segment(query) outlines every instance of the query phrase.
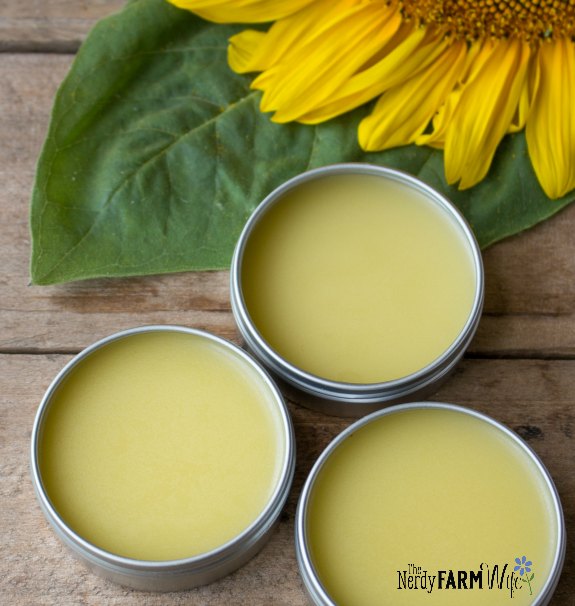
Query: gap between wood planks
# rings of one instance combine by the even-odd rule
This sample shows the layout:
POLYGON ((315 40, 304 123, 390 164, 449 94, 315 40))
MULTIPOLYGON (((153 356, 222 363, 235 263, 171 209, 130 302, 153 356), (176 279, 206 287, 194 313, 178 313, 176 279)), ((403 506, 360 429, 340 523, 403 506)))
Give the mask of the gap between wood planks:
MULTIPOLYGON (((493 353, 470 352, 465 354, 462 360, 501 360, 518 361, 522 360, 541 361, 575 361, 575 354, 555 354, 533 353, 526 352, 516 354, 508 352, 499 354, 493 353)), ((81 352, 85 348, 52 348, 48 349, 23 347, 5 348, 0 347, 0 355, 76 355, 81 352)))
POLYGON ((72 42, 65 41, 49 42, 34 41, 26 42, 15 40, 0 40, 0 54, 48 54, 69 55, 74 56, 77 52, 81 43, 72 41, 72 42))

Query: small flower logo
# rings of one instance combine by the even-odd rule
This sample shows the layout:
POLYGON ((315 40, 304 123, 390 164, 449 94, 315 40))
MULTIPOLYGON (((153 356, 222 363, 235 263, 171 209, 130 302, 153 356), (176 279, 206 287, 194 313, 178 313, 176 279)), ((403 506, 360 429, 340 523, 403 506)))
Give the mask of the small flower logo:
POLYGON ((515 559, 516 565, 513 570, 517 572, 521 578, 522 582, 527 583, 530 591, 530 595, 532 595, 531 581, 534 579, 534 573, 531 573, 532 562, 523 555, 521 558, 517 557, 515 559), (525 576, 525 578, 522 577, 525 576))

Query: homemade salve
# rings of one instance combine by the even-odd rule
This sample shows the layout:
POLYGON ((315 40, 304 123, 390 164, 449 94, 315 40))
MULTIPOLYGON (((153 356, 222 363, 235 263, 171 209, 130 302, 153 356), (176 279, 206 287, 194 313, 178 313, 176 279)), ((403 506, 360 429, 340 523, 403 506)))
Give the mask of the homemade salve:
POLYGON ((254 213, 238 243, 232 269, 232 301, 235 317, 249 347, 280 376, 298 387, 328 398, 359 401, 388 401, 427 386, 460 358, 476 327, 482 303, 483 283, 480 255, 471 232, 455 208, 430 188, 403 173, 366 165, 338 165, 303 174, 270 195, 254 213))
POLYGON ((33 470, 42 507, 65 541, 77 545, 105 568, 121 567, 122 560, 130 560, 131 569, 140 562, 145 570, 166 571, 166 579, 120 578, 120 582, 152 589, 181 588, 210 580, 210 568, 218 576, 234 560, 252 550, 276 519, 286 498, 293 471, 293 437, 285 405, 275 386, 245 353, 229 343, 202 332, 173 327, 150 327, 119 334, 89 349, 70 364, 48 392, 40 408, 33 436, 33 470), (174 568, 173 561, 187 560, 189 564, 174 568))
POLYGON ((557 583, 564 556, 565 544, 562 511, 555 488, 543 465, 521 439, 494 420, 469 410, 445 404, 427 403, 392 407, 358 421, 332 442, 317 462, 303 490, 297 513, 296 542, 298 561, 305 584, 315 605, 367 606, 432 604, 451 605, 546 605, 557 583))

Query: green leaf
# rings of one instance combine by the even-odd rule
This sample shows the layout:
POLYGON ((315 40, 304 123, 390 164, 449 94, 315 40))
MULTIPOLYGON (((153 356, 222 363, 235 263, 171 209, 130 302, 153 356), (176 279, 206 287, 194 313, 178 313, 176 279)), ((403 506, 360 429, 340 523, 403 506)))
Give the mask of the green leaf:
POLYGON ((442 153, 428 148, 406 147, 379 153, 364 153, 356 143, 356 126, 368 108, 363 108, 320 126, 276 125, 258 110, 260 94, 249 90, 250 78, 233 74, 226 64, 227 37, 243 28, 208 23, 161 0, 134 0, 119 13, 100 22, 89 35, 57 95, 48 135, 39 161, 31 208, 33 246, 31 270, 33 283, 46 284, 102 276, 120 276, 224 268, 228 266, 237 237, 252 210, 276 185, 309 168, 342 161, 364 161, 398 168, 418 176, 450 197, 468 218, 482 247, 522 230, 554 214, 573 199, 573 194, 555 202, 547 199, 539 187, 529 163, 523 134, 508 137, 498 152, 488 179, 470 191, 460 192, 444 183, 442 153))
POLYGON ((533 572, 529 578, 529 581, 532 581, 534 578, 534 574, 533 572))

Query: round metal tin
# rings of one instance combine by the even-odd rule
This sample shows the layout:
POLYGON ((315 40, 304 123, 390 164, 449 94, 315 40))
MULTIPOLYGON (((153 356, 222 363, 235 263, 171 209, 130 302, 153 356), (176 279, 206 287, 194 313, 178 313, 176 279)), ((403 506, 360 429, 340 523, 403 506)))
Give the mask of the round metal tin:
POLYGON ((563 512, 558 492, 548 471, 538 456, 522 438, 504 425, 488 416, 471 409, 451 404, 435 402, 417 402, 392 406, 373 413, 355 422, 335 438, 322 453, 309 473, 298 502, 295 526, 295 544, 298 567, 306 590, 313 606, 337 606, 321 582, 315 569, 310 551, 307 529, 310 498, 316 480, 327 460, 342 443, 360 428, 385 416, 415 409, 437 409, 450 410, 472 416, 489 424, 501 431, 507 438, 519 446, 524 453, 534 464, 543 477, 553 504, 553 514, 557 527, 556 546, 550 573, 532 606, 545 606, 551 603, 551 599, 560 577, 565 557, 566 547, 566 532, 563 512))
POLYGON ((32 431, 31 446, 31 476, 36 495, 42 510, 57 535, 75 556, 101 577, 136 589, 154 591, 173 591, 187 589, 209 583, 230 573, 245 563, 259 551, 270 537, 288 496, 295 470, 295 442, 292 424, 284 399, 269 375, 244 351, 228 341, 203 331, 178 326, 162 325, 153 325, 131 329, 114 334, 91 345, 76 356, 63 368, 50 385, 39 406, 32 431), (114 341, 142 333, 160 331, 173 331, 198 336, 212 341, 225 348, 255 370, 262 382, 268 387, 277 407, 285 448, 279 476, 275 488, 264 509, 253 523, 233 539, 211 551, 189 558, 164 561, 139 560, 120 556, 101 549, 79 536, 62 518, 51 502, 43 485, 40 469, 39 454, 43 425, 54 393, 65 378, 72 372, 78 364, 97 350, 114 341))
POLYGON ((378 409, 387 404, 423 399, 432 394, 449 374, 463 355, 475 333, 481 316, 484 296, 484 279, 482 259, 478 244, 467 222, 455 206, 435 190, 412 176, 396 170, 367 164, 352 163, 327 166, 298 175, 280 186, 265 198, 255 210, 246 224, 237 243, 232 260, 230 282, 231 304, 236 323, 248 349, 274 373, 288 384, 308 394, 302 403, 321 412, 343 416, 360 416, 378 409), (356 174, 371 175, 401 183, 423 194, 425 198, 446 212, 460 229, 470 250, 476 277, 473 304, 467 320, 457 337, 439 357, 418 371, 398 379, 377 383, 362 384, 338 382, 315 375, 293 365, 275 351, 265 340, 251 319, 242 291, 242 273, 244 253, 251 234, 263 215, 288 192, 306 182, 328 176, 327 175, 356 174))

